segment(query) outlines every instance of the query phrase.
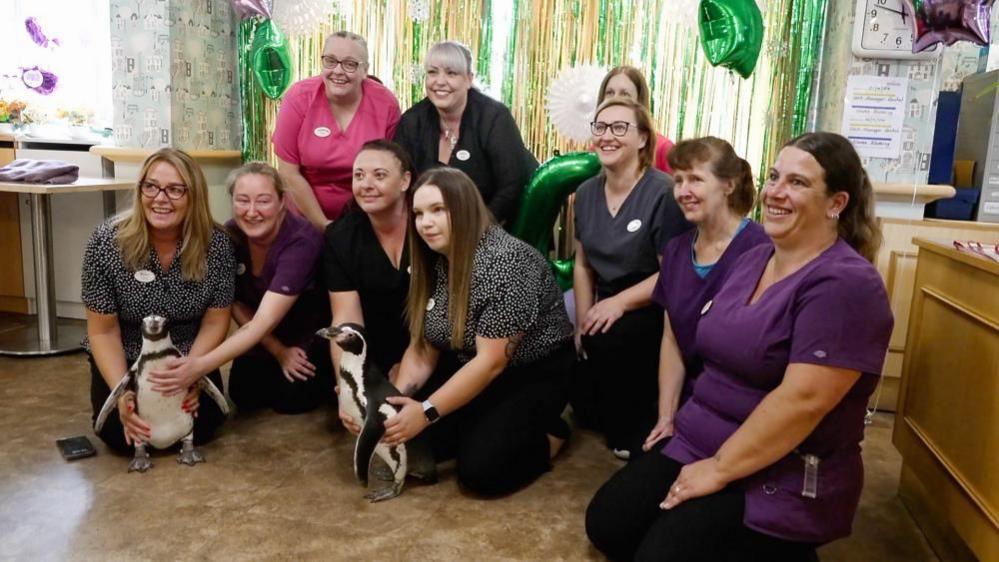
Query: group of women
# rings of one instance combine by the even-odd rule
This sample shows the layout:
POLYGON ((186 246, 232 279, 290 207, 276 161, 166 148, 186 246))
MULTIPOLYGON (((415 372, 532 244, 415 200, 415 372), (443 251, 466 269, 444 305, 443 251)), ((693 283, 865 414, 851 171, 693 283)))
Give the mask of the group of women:
MULTIPOLYGON (((291 414, 311 410, 330 398, 338 350, 311 336, 321 326, 351 322, 365 326, 370 357, 405 395, 391 399, 400 411, 386 422, 385 442, 398 445, 426 431, 437 459, 454 458, 460 485, 483 496, 510 493, 547 471, 571 431, 563 416, 568 401, 578 422, 603 432, 615 456, 631 460, 597 491, 586 512, 586 532, 595 546, 613 559, 720 560, 808 560, 816 546, 848 534, 863 480, 860 452, 865 405, 880 372, 893 322, 885 290, 871 263, 879 243, 870 182, 852 145, 834 133, 808 133, 786 143, 769 171, 760 198, 762 226, 744 217, 756 203, 752 170, 725 141, 709 137, 673 143, 655 133, 645 81, 637 70, 620 66, 605 78, 591 129, 603 172, 580 186, 575 201, 575 323, 571 322, 547 261, 539 252, 503 231, 537 162, 524 146, 509 110, 474 89, 469 49, 453 41, 434 45, 425 59, 427 98, 401 115, 394 95, 367 74, 367 47, 360 36, 339 31, 324 44, 322 75, 294 84, 282 104, 273 141, 280 166, 251 162, 229 174, 233 219, 223 227, 211 222, 205 180, 196 163, 180 150, 162 149, 149 157, 141 170, 131 210, 97 227, 84 256, 83 287, 95 414, 141 349, 140 319, 153 312, 168 317, 172 339, 185 355, 151 376, 162 393, 186 393, 184 408, 196 412, 195 441, 205 442, 224 420, 220 410, 190 388, 203 375, 220 382, 219 367, 232 360, 228 393, 241 411, 264 407, 291 414), (240 327, 227 337, 231 318, 240 327)), ((118 451, 149 434, 128 393, 99 436, 118 451)))

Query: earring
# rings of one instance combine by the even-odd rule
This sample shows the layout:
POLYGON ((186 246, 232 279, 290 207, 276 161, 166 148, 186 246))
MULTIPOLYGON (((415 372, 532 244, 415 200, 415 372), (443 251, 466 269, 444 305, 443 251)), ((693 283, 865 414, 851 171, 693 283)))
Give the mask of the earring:
POLYGON ((840 217, 839 213, 835 212, 831 213, 828 216, 829 219, 838 220, 840 217))

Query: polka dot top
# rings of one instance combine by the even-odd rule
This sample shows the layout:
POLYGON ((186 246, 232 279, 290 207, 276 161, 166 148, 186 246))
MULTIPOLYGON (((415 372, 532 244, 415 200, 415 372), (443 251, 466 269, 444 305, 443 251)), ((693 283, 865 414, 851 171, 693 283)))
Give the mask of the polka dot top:
MULTIPOLYGON (((466 363, 476 355, 475 336, 494 339, 509 338, 519 334, 523 337, 510 362, 511 366, 530 363, 546 357, 572 338, 572 331, 563 300, 548 263, 538 251, 496 226, 492 226, 484 233, 475 250, 464 344, 457 352, 460 360, 466 363)), ((446 258, 438 256, 434 269, 435 280, 425 319, 425 337, 430 344, 441 350, 450 349, 452 327, 448 317, 448 271, 446 258)))
MULTIPOLYGON (((188 281, 183 278, 179 256, 181 246, 178 242, 177 255, 166 272, 162 271, 155 250, 151 250, 145 265, 137 271, 131 271, 125 266, 117 238, 117 226, 109 222, 102 223, 94 232, 86 247, 82 264, 82 301, 89 310, 102 314, 117 315, 127 362, 131 364, 138 358, 142 343, 141 320, 151 314, 158 314, 167 319, 171 339, 181 352, 188 353, 198 333, 202 318, 208 308, 224 308, 230 306, 233 300, 235 267, 232 242, 219 228, 213 231, 207 254, 206 274, 202 281, 188 281)), ((86 337, 82 343, 87 352, 92 351, 86 337)))

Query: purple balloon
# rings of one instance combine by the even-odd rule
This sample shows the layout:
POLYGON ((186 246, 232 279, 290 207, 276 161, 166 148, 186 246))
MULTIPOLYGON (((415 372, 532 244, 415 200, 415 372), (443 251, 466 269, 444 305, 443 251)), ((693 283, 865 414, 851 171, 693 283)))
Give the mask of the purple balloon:
POLYGON ((231 4, 238 20, 242 20, 254 16, 260 16, 267 20, 271 18, 270 2, 267 0, 231 0, 231 4))
POLYGON ((913 45, 912 52, 916 53, 924 51, 939 43, 950 45, 958 41, 969 41, 985 47, 989 44, 990 32, 989 24, 991 8, 994 0, 903 0, 902 5, 903 9, 914 21, 913 45))

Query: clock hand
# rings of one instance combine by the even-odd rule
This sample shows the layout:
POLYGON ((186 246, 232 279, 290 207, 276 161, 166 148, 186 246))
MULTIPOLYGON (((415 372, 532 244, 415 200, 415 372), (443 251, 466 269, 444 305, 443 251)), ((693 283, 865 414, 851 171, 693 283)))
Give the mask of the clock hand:
POLYGON ((900 10, 895 10, 884 6, 880 6, 876 9, 895 13, 901 16, 904 23, 906 15, 904 11, 900 10))

